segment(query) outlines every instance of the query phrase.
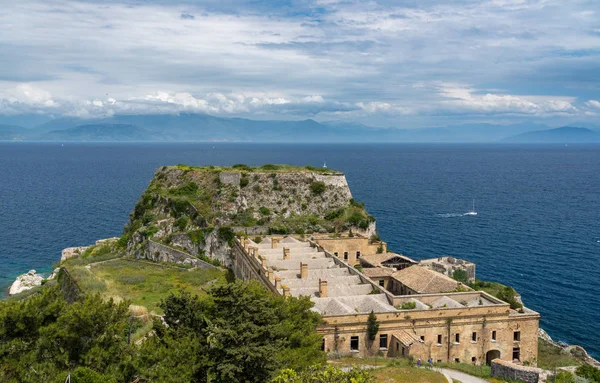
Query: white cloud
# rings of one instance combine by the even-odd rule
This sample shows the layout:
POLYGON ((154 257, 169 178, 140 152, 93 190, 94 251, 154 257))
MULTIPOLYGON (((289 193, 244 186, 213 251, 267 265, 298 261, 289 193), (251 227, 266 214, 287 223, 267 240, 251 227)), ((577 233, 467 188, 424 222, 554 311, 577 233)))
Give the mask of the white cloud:
POLYGON ((590 100, 586 102, 586 104, 587 106, 600 109, 600 101, 594 100, 590 100))

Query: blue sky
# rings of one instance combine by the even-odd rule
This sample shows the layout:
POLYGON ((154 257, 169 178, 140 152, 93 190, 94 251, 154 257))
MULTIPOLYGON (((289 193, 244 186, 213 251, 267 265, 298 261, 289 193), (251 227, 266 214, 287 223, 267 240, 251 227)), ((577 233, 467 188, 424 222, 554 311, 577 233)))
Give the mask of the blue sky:
POLYGON ((99 117, 125 113, 142 114, 192 112, 260 119, 313 119, 357 122, 375 126, 417 127, 479 122, 505 123, 536 122, 557 126, 574 122, 596 124, 600 115, 600 4, 597 0, 379 1, 338 1, 334 0, 296 1, 108 1, 21 0, 4 3, 0 20, 0 115, 40 113, 55 116, 99 117))

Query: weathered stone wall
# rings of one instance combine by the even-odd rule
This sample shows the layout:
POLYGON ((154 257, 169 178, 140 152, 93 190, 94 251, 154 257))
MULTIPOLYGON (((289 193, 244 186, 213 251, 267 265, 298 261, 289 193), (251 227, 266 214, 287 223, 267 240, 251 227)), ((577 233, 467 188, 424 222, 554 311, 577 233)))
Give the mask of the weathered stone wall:
MULTIPOLYGON (((337 257, 340 259, 344 259, 344 252, 348 252, 348 260, 345 261, 351 265, 355 265, 361 263, 357 257, 357 251, 362 255, 371 254, 375 254, 380 245, 377 243, 371 243, 368 237, 355 237, 353 238, 316 238, 315 242, 325 250, 333 254, 337 253, 337 257)), ((387 246, 385 242, 382 242, 383 252, 386 252, 387 246)))
POLYGON ((541 370, 536 368, 522 366, 498 359, 494 359, 491 364, 491 370, 492 376, 504 378, 527 383, 538 383, 541 370))
POLYGON ((184 265, 188 265, 205 269, 216 269, 216 267, 199 259, 195 258, 191 255, 184 252, 150 240, 148 240, 146 252, 147 256, 146 258, 156 262, 170 262, 184 265))

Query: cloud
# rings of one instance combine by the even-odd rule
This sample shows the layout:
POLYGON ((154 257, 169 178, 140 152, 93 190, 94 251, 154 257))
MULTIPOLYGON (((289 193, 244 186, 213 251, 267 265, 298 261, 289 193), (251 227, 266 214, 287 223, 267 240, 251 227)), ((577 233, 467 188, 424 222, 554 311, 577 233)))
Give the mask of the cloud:
POLYGON ((395 123, 401 117, 410 124, 432 124, 446 116, 462 115, 464 119, 547 118, 554 116, 583 116, 597 108, 592 102, 600 87, 597 64, 600 59, 600 28, 596 0, 562 2, 551 0, 472 0, 401 2, 386 0, 361 1, 307 0, 288 5, 277 2, 251 2, 164 0, 105 2, 98 0, 23 0, 4 3, 0 24, 6 27, 1 34, 0 114, 35 112, 89 116, 107 113, 175 113, 183 111, 265 118, 340 118, 382 125, 395 123), (16 88, 29 85, 28 94, 16 88))
POLYGON ((586 102, 586 105, 590 107, 600 109, 600 101, 594 100, 590 100, 586 102))

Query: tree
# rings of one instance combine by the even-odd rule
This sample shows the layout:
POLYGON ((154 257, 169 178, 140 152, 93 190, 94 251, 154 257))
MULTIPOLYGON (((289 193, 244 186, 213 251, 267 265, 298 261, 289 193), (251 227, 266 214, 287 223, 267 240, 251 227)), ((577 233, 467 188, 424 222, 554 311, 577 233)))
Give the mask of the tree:
POLYGON ((160 377, 177 376, 181 370, 189 370, 188 376, 179 377, 180 381, 203 382, 209 377, 212 382, 267 382, 282 368, 305 369, 312 364, 325 362, 325 354, 320 350, 321 338, 315 331, 322 318, 310 309, 313 305, 308 298, 285 298, 273 295, 257 282, 246 283, 236 281, 230 284, 214 286, 207 291, 207 296, 200 298, 186 293, 172 294, 162 302, 161 307, 165 313, 164 320, 167 326, 155 322, 156 335, 150 344, 143 346, 138 367, 142 377, 162 381, 160 377))
POLYGON ((368 338, 370 341, 374 341, 378 332, 379 332, 379 323, 375 314, 372 310, 368 317, 367 324, 367 334, 368 338))
POLYGON ((23 301, 9 301, 0 303, 0 382, 45 382, 52 381, 63 372, 73 371, 80 367, 88 367, 108 380, 112 377, 120 381, 128 380, 132 375, 131 361, 133 352, 126 342, 126 329, 129 315, 126 303, 116 304, 111 300, 105 302, 99 295, 79 296, 71 305, 66 301, 59 284, 42 288, 41 293, 34 295, 23 301))

